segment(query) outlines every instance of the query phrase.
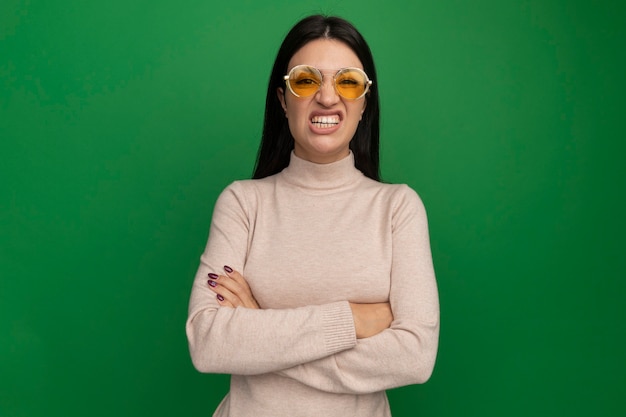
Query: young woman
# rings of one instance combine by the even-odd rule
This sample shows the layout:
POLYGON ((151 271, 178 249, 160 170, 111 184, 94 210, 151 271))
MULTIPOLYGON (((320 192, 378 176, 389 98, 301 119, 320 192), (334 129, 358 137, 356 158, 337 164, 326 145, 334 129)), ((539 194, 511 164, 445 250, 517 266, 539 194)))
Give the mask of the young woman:
POLYGON ((385 389, 427 381, 433 370, 438 346, 439 306, 424 206, 415 192, 407 186, 379 183, 378 155, 379 111, 375 68, 369 48, 360 33, 344 19, 316 15, 301 20, 287 35, 276 58, 268 88, 263 136, 253 180, 236 181, 223 191, 215 205, 208 242, 193 285, 186 329, 193 363, 202 372, 231 374, 230 391, 218 408, 214 416, 342 416, 390 416, 385 389))

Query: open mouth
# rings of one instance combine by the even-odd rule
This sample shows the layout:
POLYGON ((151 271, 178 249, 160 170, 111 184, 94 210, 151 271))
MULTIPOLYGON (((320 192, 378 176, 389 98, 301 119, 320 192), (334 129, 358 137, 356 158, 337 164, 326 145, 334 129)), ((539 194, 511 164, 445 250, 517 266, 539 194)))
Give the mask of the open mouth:
POLYGON ((329 128, 334 127, 339 124, 340 120, 339 115, 333 115, 331 116, 316 116, 312 117, 311 122, 313 125, 319 128, 329 128))

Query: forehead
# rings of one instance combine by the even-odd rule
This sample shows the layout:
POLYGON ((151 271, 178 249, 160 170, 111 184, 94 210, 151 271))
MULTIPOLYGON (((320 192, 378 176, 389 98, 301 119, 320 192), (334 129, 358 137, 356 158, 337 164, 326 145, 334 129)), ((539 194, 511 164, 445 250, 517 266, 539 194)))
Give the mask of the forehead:
POLYGON ((340 41, 332 39, 317 39, 306 44, 294 54, 289 62, 288 69, 290 69, 297 65, 309 65, 322 69, 331 70, 349 67, 363 68, 362 64, 354 51, 346 44, 340 41))

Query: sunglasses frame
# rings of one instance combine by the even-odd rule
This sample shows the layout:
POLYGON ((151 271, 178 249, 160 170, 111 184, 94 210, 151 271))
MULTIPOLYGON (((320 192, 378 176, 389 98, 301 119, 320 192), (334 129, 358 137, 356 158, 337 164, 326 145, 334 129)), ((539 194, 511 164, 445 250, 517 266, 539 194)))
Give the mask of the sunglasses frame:
MULTIPOLYGON (((321 89, 324 78, 324 74, 317 68, 310 65, 303 64, 292 67, 288 74, 283 77, 286 84, 290 92, 295 96, 299 98, 311 97, 317 93, 321 89), (318 89, 312 94, 304 96, 298 94, 293 90, 289 81, 292 74, 297 68, 307 68, 313 70, 315 74, 319 75, 321 82, 318 86, 318 89)), ((349 100, 357 100, 366 95, 369 91, 369 89, 373 82, 362 69, 354 67, 346 67, 338 70, 333 76, 333 86, 337 94, 344 99, 349 100), (348 70, 354 70, 362 74, 365 79, 365 87, 363 93, 357 97, 351 98, 343 96, 339 91, 337 87, 337 76, 342 72, 346 71, 348 70)))

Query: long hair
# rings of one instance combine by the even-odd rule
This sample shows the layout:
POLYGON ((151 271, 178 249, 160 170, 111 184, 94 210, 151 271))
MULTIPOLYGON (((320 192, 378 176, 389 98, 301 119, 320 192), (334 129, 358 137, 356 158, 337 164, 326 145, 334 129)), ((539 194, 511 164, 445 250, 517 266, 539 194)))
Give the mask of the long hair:
POLYGON ((294 139, 289 129, 288 122, 278 98, 277 91, 279 87, 285 88, 283 76, 287 73, 288 64, 293 55, 308 42, 322 38, 341 41, 353 50, 361 62, 366 73, 373 82, 366 99, 367 103, 361 120, 349 145, 354 155, 356 168, 369 178, 380 181, 379 162, 379 144, 380 116, 377 78, 373 58, 369 47, 363 37, 351 23, 339 17, 312 15, 298 22, 287 34, 277 54, 268 84, 262 138, 257 157, 253 178, 257 179, 276 174, 289 165, 291 151, 294 147, 294 139))

